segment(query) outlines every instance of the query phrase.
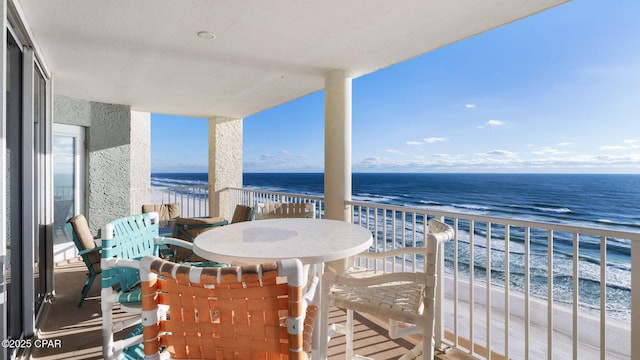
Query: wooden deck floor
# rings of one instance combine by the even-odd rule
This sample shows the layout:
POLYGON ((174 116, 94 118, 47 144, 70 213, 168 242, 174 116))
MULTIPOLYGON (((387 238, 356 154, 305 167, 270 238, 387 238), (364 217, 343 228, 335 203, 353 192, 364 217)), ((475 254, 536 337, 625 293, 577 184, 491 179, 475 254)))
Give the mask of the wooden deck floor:
MULTIPOLYGON (((72 360, 101 359, 101 334, 100 287, 98 279, 94 284, 82 308, 77 307, 81 288, 85 278, 86 268, 81 261, 70 261, 55 266, 56 296, 45 307, 41 316, 39 338, 57 341, 62 346, 49 348, 32 348, 30 353, 25 354, 24 358, 42 360, 67 359, 72 360)), ((396 359, 415 345, 417 339, 390 339, 383 324, 379 320, 356 315, 355 346, 357 354, 377 359, 396 359)), ((329 359, 344 359, 344 336, 335 336, 329 344, 329 359)), ((451 351, 446 354, 438 354, 438 359, 472 359, 464 354, 455 351, 451 351)), ((344 321, 344 312, 338 309, 331 309, 330 322, 344 321)), ((121 312, 116 316, 125 317, 131 315, 121 312)))

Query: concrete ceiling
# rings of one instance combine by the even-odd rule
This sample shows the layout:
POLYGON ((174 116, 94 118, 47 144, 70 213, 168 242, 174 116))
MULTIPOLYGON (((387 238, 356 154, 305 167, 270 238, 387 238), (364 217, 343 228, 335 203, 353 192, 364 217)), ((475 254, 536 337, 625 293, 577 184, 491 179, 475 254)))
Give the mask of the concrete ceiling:
POLYGON ((324 85, 324 72, 335 69, 348 70, 356 78, 563 3, 568 0, 335 0, 313 1, 275 0, 191 0, 187 1, 165 0, 20 0, 17 4, 21 8, 47 67, 53 75, 55 94, 93 101, 130 105, 135 110, 200 117, 219 116, 242 118, 322 89, 324 85), (197 36, 200 31, 215 33, 215 39, 204 39, 197 36))

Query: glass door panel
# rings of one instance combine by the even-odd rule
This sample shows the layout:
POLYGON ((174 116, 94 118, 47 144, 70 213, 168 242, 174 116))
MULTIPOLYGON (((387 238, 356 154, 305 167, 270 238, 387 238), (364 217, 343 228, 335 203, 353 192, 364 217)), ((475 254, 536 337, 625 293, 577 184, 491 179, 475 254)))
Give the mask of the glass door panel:
POLYGON ((74 252, 73 244, 69 244, 72 240, 64 225, 69 218, 84 211, 84 206, 83 166, 84 155, 83 154, 84 132, 82 127, 54 124, 53 149, 54 223, 54 259, 58 261, 69 257, 68 251, 74 252), (61 244, 68 244, 60 248, 61 244))

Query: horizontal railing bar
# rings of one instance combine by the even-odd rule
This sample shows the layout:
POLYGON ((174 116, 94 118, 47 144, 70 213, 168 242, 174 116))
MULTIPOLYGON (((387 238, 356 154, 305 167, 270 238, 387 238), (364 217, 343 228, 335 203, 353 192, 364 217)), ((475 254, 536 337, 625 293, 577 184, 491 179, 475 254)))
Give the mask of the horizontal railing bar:
POLYGON ((324 197, 303 194, 299 194, 282 192, 262 190, 257 189, 228 187, 226 190, 240 191, 249 192, 253 192, 268 195, 274 195, 288 197, 300 198, 304 198, 310 200, 320 201, 324 201, 324 197))
POLYGON ((578 232, 584 235, 602 236, 627 239, 636 241, 640 241, 640 233, 629 232, 617 230, 568 225, 527 220, 521 220, 514 218, 505 218, 465 213, 459 213, 429 209, 405 207, 392 205, 384 205, 373 203, 350 201, 346 201, 347 205, 379 208, 387 210, 394 210, 404 212, 413 212, 441 217, 458 218, 473 220, 482 222, 521 227, 529 227, 539 229, 548 229, 563 232, 569 232, 571 233, 578 232))

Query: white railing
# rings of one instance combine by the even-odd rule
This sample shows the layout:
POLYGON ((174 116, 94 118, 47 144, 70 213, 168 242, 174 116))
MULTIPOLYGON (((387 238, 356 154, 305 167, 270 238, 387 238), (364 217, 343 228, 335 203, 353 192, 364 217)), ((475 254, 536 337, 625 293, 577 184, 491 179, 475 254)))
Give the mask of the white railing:
MULTIPOLYGON (((197 186, 153 187, 132 189, 131 193, 132 213, 139 213, 143 204, 179 203, 182 217, 204 217, 209 216, 209 185, 197 186)), ((236 205, 258 206, 267 203, 301 203, 312 204, 315 209, 314 213, 316 218, 322 218, 324 214, 324 199, 320 197, 279 192, 236 188, 228 188, 223 192, 228 201, 228 214, 232 214, 236 205)))
POLYGON ((136 188, 131 190, 131 195, 132 213, 140 213, 143 204, 155 204, 178 203, 180 207, 180 216, 185 217, 204 217, 209 216, 209 186, 204 185, 200 186, 186 186, 164 187, 136 188))
POLYGON ((439 285, 442 306, 436 331, 438 341, 480 358, 492 358, 497 354, 506 358, 572 358, 576 359, 593 358, 631 358, 631 290, 638 291, 636 279, 632 284, 629 246, 640 247, 640 234, 625 232, 430 210, 357 202, 347 202, 352 206, 354 222, 369 228, 374 235, 375 247, 408 246, 420 245, 427 231, 426 220, 433 217, 441 218, 454 227, 456 239, 445 246, 446 275, 439 285), (599 257, 595 259, 588 257, 582 247, 596 245, 599 257), (627 252, 627 262, 617 263, 618 259, 608 260, 608 254, 618 255, 627 252), (617 314, 608 305, 611 300, 616 300, 617 314), (559 249, 560 245, 571 248, 569 253, 559 249))
POLYGON ((324 218, 324 199, 321 197, 287 193, 270 191, 245 189, 241 188, 226 188, 226 194, 229 198, 229 214, 233 213, 235 206, 239 204, 258 208, 261 204, 272 203, 300 203, 311 204, 313 205, 315 218, 324 218))
MULTIPOLYGON (((573 358, 628 359, 633 354, 640 354, 640 341, 631 342, 631 333, 640 334, 640 316, 630 316, 640 313, 640 235, 636 233, 433 210, 350 201, 345 204, 352 208, 352 222, 368 228, 374 236, 373 252, 381 247, 420 246, 427 231, 427 220, 433 217, 440 218, 455 228, 455 240, 446 244, 443 260, 444 276, 439 276, 439 306, 436 310, 436 344, 440 347, 452 347, 478 358, 573 358)), ((270 202, 314 203, 316 217, 324 218, 324 199, 320 197, 249 189, 231 188, 224 192, 229 201, 229 214, 239 204, 252 206, 270 202)), ((164 188, 170 195, 166 202, 184 202, 187 191, 174 191, 164 188)), ((419 269, 421 259, 410 259, 397 266, 419 269)), ((201 207, 208 210, 207 199, 200 199, 196 203, 204 202, 201 207)))

